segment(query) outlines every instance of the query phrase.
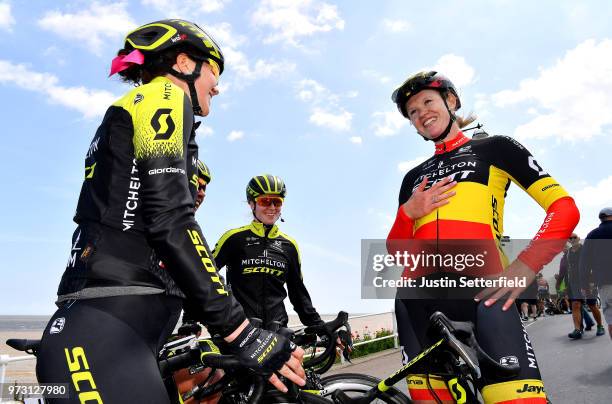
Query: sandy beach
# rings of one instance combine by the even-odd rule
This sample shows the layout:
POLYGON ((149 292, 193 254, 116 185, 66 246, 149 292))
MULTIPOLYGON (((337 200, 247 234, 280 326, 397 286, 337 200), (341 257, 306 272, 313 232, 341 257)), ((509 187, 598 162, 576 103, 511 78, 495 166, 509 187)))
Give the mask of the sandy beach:
MULTIPOLYGON (((36 382, 35 371, 35 360, 28 360, 26 361, 22 361, 9 363, 6 369, 5 379, 5 383, 10 383, 17 381, 24 383, 31 383, 36 382)), ((27 356, 24 352, 17 351, 5 344, 6 340, 11 338, 30 339, 40 339, 43 330, 31 330, 29 331, 4 331, 0 332, 0 355, 9 355, 10 357, 27 356)))
MULTIPOLYGON (((361 318, 355 318, 350 320, 351 327, 354 336, 362 337, 368 333, 373 336, 375 332, 381 329, 392 329, 392 318, 390 313, 362 317, 358 314, 354 315, 361 318)), ((35 360, 28 360, 8 364, 6 369, 5 382, 10 384, 14 381, 25 382, 36 382, 35 373, 35 360)), ((27 354, 15 350, 6 345, 5 341, 11 338, 34 339, 40 339, 43 330, 18 330, 14 331, 5 329, 0 331, 0 355, 8 355, 11 357, 24 356, 27 354)), ((298 316, 292 315, 289 321, 290 325, 299 324, 298 316)), ((334 319, 337 315, 323 315, 323 320, 328 321, 334 319)))

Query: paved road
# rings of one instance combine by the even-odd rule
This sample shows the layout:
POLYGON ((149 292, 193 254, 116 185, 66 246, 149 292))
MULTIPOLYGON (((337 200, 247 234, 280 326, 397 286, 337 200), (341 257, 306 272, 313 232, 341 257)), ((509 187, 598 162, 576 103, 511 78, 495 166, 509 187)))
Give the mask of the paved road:
MULTIPOLYGON (((550 399, 555 404, 612 404, 612 341, 608 335, 596 337, 594 331, 586 332, 582 340, 568 340, 567 333, 573 329, 570 315, 559 315, 540 319, 527 324, 527 330, 532 342, 550 399)), ((396 350, 389 350, 360 360, 356 359, 352 365, 334 367, 330 373, 350 372, 370 374, 377 377, 387 377, 400 366, 400 353, 396 350)), ((407 387, 404 381, 395 386, 405 392, 407 387)))

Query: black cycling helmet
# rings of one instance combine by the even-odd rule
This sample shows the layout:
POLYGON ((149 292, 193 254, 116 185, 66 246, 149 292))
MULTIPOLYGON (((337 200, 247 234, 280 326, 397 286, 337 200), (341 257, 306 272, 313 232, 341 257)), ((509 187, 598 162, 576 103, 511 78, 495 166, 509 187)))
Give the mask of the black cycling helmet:
POLYGON ((456 89, 452 82, 445 76, 435 71, 422 71, 411 76, 393 92, 391 99, 397 106, 399 110, 405 118, 410 119, 406 110, 406 103, 412 96, 425 89, 431 89, 436 90, 444 94, 444 92, 449 91, 457 98, 457 110, 462 106, 456 89))
POLYGON ((134 49, 139 49, 144 55, 159 53, 176 46, 188 44, 201 54, 189 55, 198 58, 210 58, 218 65, 220 74, 224 68, 224 57, 218 45, 210 35, 196 24, 180 19, 167 19, 144 25, 131 32, 126 36, 124 48, 127 50, 134 49))
POLYGON ((182 47, 189 56, 197 62, 194 72, 190 74, 183 74, 174 70, 171 66, 167 66, 167 73, 185 81, 189 87, 194 113, 200 116, 202 111, 197 98, 197 94, 194 83, 199 76, 201 67, 203 62, 209 63, 214 68, 218 69, 220 75, 224 69, 224 57, 219 46, 210 35, 196 24, 180 19, 167 19, 143 25, 128 34, 125 39, 124 49, 119 52, 125 55, 136 49, 144 55, 144 61, 156 63, 155 58, 161 56, 165 51, 174 47, 182 47))
POLYGON ((247 185, 246 192, 247 200, 252 201, 259 196, 266 194, 271 195, 277 195, 283 198, 286 196, 286 185, 280 177, 267 174, 262 174, 252 178, 247 185))
POLYGON ((212 178, 211 172, 206 164, 200 160, 198 160, 197 163, 198 173, 198 177, 201 178, 208 184, 211 182, 212 178))
POLYGON ((446 107, 450 115, 449 123, 445 131, 439 136, 434 139, 427 139, 435 142, 444 139, 448 134, 452 124, 456 118, 454 114, 447 105, 445 94, 449 92, 455 96, 457 101, 456 109, 461 108, 461 102, 454 84, 445 76, 435 71, 422 71, 411 76, 393 92, 391 98, 400 112, 405 118, 410 119, 406 108, 406 104, 410 98, 422 90, 429 89, 439 91, 442 97, 446 107))

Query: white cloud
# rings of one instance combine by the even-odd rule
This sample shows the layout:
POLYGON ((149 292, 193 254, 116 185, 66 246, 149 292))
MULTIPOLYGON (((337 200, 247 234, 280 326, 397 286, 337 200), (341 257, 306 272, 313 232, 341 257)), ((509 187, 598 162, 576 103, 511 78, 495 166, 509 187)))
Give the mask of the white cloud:
POLYGON ((404 20, 400 20, 384 19, 383 21, 383 25, 385 29, 391 32, 405 32, 410 30, 411 29, 411 25, 408 21, 404 20))
POLYGON ((106 109, 115 101, 116 96, 107 91, 90 89, 83 87, 64 87, 58 84, 58 78, 52 74, 46 73, 39 73, 31 70, 26 66, 22 64, 14 64, 8 61, 0 60, 0 83, 4 83, 10 85, 15 85, 21 88, 39 93, 45 95, 51 102, 71 108, 82 113, 85 118, 91 118, 101 116, 105 113, 106 109))
POLYGON ((330 92, 323 86, 319 83, 314 80, 310 79, 303 79, 298 84, 298 92, 297 96, 301 101, 308 102, 330 95, 330 92))
POLYGON ((581 215, 580 223, 575 231, 584 237, 599 221, 597 218, 599 212, 603 207, 612 206, 612 176, 609 176, 601 180, 594 185, 587 186, 575 192, 570 192, 575 200, 581 215))
POLYGON ((362 73, 365 77, 376 80, 382 84, 388 84, 391 82, 391 78, 380 73, 374 70, 363 70, 362 73))
POLYGON ((346 131, 350 130, 352 118, 353 114, 343 109, 335 114, 319 108, 315 108, 312 113, 309 119, 310 122, 318 126, 325 127, 337 131, 346 131))
POLYGON ((214 131, 211 127, 201 124, 196 130, 196 135, 198 136, 205 137, 209 137, 213 135, 214 131))
POLYGON ((311 0, 263 0, 259 5, 251 17, 252 23, 256 26, 267 27, 272 30, 264 39, 265 43, 281 42, 300 47, 300 38, 311 36, 319 32, 328 32, 335 29, 344 30, 344 20, 340 17, 336 6, 323 1, 311 0))
POLYGON ((126 33, 137 26, 126 10, 127 4, 123 2, 105 4, 93 2, 88 9, 79 11, 73 14, 69 13, 64 14, 59 11, 48 11, 37 23, 42 28, 52 32, 65 39, 86 45, 87 49, 96 54, 101 54, 102 48, 105 44, 109 44, 118 49, 122 44, 121 40, 126 33))
POLYGON ((375 134, 377 136, 383 137, 396 135, 402 127, 409 123, 407 119, 403 117, 397 109, 391 111, 379 112, 374 112, 372 116, 375 122, 372 126, 375 134))
POLYGON ((46 60, 52 60, 60 66, 65 66, 66 64, 66 60, 63 53, 64 53, 59 47, 55 46, 51 46, 46 49, 42 53, 46 60))
POLYGON ((579 207, 602 207, 612 205, 612 176, 610 176, 601 180, 594 186, 588 186, 574 193, 573 195, 576 200, 579 207))
POLYGON ((231 24, 225 22, 217 24, 204 27, 206 30, 215 40, 220 46, 223 51, 227 45, 229 48, 237 48, 247 43, 248 41, 247 37, 243 35, 237 34, 233 32, 231 24))
POLYGON ((232 26, 228 23, 222 23, 208 27, 210 33, 219 44, 224 54, 226 70, 221 81, 222 85, 221 90, 226 91, 231 88, 243 88, 255 81, 271 77, 279 77, 295 71, 296 65, 290 62, 259 59, 251 61, 245 53, 239 50, 239 47, 249 42, 246 37, 242 35, 236 34, 232 31, 232 26), (229 81, 225 79, 227 73, 230 73, 229 81))
MULTIPOLYGON (((300 100, 307 103, 311 106, 311 113, 309 121, 315 125, 328 128, 337 131, 347 131, 351 129, 352 119, 353 115, 340 105, 341 96, 333 93, 328 89, 316 81, 311 79, 304 79, 297 83, 296 91, 296 97, 300 100)), ((350 98, 354 95, 353 92, 349 92, 343 97, 350 98)))
POLYGON ((15 23, 15 19, 12 15, 11 8, 11 4, 3 1, 0 5, 0 29, 2 29, 11 32, 13 27, 15 23))
POLYGON ((540 112, 527 123, 517 127, 514 136, 520 139, 554 137, 572 141, 584 140, 603 134, 603 127, 612 124, 612 115, 609 110, 612 103, 612 39, 605 39, 599 42, 588 40, 571 49, 551 67, 545 68, 540 67, 538 77, 525 79, 521 81, 517 89, 500 91, 492 96, 493 101, 499 108, 522 103, 533 103, 540 112))
POLYGON ((244 132, 242 131, 233 130, 235 131, 231 131, 227 137, 227 139, 229 142, 233 142, 237 140, 244 138, 244 132))
POLYGON ((475 70, 467 63, 463 57, 452 54, 446 54, 439 58, 432 70, 437 71, 443 74, 451 80, 455 86, 459 89, 469 85, 473 83, 475 74, 475 70))
POLYGON ((151 6, 162 12, 165 15, 171 16, 179 18, 184 18, 188 20, 193 20, 193 15, 216 12, 222 10, 224 7, 230 0, 183 0, 180 2, 170 2, 163 0, 142 0, 142 4, 145 6, 151 6))
POLYGON ((424 156, 419 156, 414 159, 407 161, 405 161, 398 163, 397 168, 400 173, 406 173, 429 158, 430 157, 424 156))
POLYGON ((362 144, 363 142, 363 141, 362 137, 358 136, 352 136, 354 137, 350 137, 349 140, 351 143, 358 144, 362 144))

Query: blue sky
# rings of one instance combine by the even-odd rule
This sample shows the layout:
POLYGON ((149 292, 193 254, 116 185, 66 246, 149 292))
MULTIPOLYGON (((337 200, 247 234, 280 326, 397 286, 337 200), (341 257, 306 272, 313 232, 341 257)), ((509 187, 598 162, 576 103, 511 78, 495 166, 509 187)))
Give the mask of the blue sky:
MULTIPOLYGON (((389 100, 392 90, 411 73, 429 67, 443 72, 459 86, 464 114, 474 112, 489 133, 512 135, 528 147, 542 165, 576 198, 582 217, 577 232, 582 236, 598 224, 597 213, 602 206, 612 206, 612 176, 610 163, 612 111, 612 4, 608 2, 539 1, 528 4, 502 0, 461 2, 273 0, 187 0, 177 3, 158 0, 90 2, 0 1, 0 79, 3 125, 0 146, 0 180, 4 190, 0 199, 0 253, 3 277, 0 286, 0 314, 45 314, 53 312, 56 289, 67 259, 74 225, 72 219, 82 180, 84 155, 107 106, 129 88, 108 74, 110 63, 129 29, 159 19, 177 17, 192 20, 207 28, 219 42, 228 61, 220 84, 221 94, 213 100, 212 112, 198 131, 201 158, 210 166, 214 177, 206 201, 196 216, 212 245, 223 232, 251 220, 243 191, 251 175, 267 172, 282 176, 289 187, 281 228, 300 242, 304 277, 319 312, 368 312, 391 309, 392 301, 360 300, 360 239, 385 237, 395 216, 399 188, 404 172, 433 153, 431 143, 422 141, 389 100)), ((514 238, 532 238, 545 216, 540 207, 516 187, 511 187, 505 214, 505 233, 514 238)))

